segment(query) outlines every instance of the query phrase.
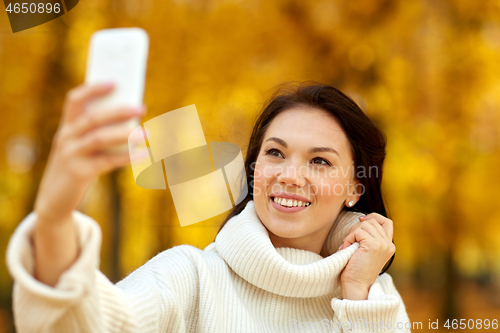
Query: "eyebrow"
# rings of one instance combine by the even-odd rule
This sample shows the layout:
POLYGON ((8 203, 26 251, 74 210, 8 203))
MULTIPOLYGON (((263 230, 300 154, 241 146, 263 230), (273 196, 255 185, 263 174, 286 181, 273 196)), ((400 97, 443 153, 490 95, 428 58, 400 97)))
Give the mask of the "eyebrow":
MULTIPOLYGON (((340 157, 340 155, 337 150, 334 149, 329 147, 313 147, 308 150, 308 153, 327 152, 335 153, 336 154, 340 157)), ((278 143, 286 148, 288 148, 288 147, 287 143, 283 140, 279 138, 275 137, 269 137, 265 142, 269 141, 273 141, 278 143)))

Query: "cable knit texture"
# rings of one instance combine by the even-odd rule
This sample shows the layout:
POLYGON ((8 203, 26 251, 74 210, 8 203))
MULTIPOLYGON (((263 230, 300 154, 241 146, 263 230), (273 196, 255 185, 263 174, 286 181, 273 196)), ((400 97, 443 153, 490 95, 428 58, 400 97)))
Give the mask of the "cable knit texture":
POLYGON ((13 304, 17 332, 250 332, 410 332, 402 328, 409 320, 402 300, 389 275, 384 272, 369 289, 368 301, 341 300, 340 274, 352 255, 359 247, 358 242, 340 251, 336 251, 352 226, 359 222, 360 213, 342 211, 332 227, 320 255, 304 250, 289 248, 274 248, 267 231, 256 214, 254 202, 250 201, 242 212, 228 221, 212 243, 203 250, 187 245, 178 246, 160 253, 114 286, 98 269, 101 236, 98 224, 91 218, 77 211, 72 212, 77 227, 81 251, 77 260, 60 278, 56 286, 52 288, 37 281, 33 276, 34 263, 31 236, 36 218, 36 213, 30 213, 21 223, 11 238, 7 252, 8 269, 14 279, 13 304))

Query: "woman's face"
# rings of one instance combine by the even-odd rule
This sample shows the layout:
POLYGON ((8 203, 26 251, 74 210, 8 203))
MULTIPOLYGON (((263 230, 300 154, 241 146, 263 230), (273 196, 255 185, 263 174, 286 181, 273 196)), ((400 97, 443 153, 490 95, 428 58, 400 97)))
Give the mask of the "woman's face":
POLYGON ((253 195, 257 214, 270 233, 270 237, 275 247, 290 247, 301 248, 318 253, 333 223, 346 202, 350 200, 356 201, 360 198, 355 193, 355 185, 353 171, 354 166, 347 137, 337 120, 325 111, 304 106, 290 109, 282 112, 272 120, 264 136, 263 142, 255 165, 253 195), (282 207, 292 203, 292 208, 282 207), (300 198, 304 198, 300 208, 300 198), (279 203, 274 201, 280 199, 279 203))

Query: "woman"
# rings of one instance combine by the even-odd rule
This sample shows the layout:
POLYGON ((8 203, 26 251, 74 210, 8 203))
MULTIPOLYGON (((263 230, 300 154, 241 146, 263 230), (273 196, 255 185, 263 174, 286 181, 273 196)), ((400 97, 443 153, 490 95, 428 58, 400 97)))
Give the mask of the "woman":
POLYGON ((228 332, 359 331, 407 332, 408 318, 403 303, 388 273, 379 274, 394 253, 392 220, 387 219, 380 189, 386 139, 352 100, 333 87, 312 83, 305 83, 295 88, 279 91, 268 101, 255 125, 249 144, 245 164, 250 193, 228 216, 214 242, 202 250, 186 245, 175 247, 159 254, 115 286, 98 269, 100 230, 95 221, 76 210, 89 187, 98 175, 131 162, 127 154, 108 156, 103 149, 127 142, 129 130, 122 121, 144 114, 144 109, 118 109, 93 115, 84 113, 86 103, 110 92, 112 85, 81 86, 71 91, 67 96, 61 121, 32 213, 25 218, 11 238, 7 255, 9 270, 15 281, 14 294, 15 321, 19 332, 228 332))

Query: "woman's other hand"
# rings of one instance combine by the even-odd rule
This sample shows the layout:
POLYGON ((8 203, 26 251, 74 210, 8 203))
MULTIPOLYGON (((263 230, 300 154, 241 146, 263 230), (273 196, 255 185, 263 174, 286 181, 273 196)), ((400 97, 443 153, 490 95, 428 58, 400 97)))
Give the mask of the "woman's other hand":
POLYGON ((393 232, 393 221, 377 213, 372 213, 359 218, 361 222, 351 228, 347 236, 344 238, 343 243, 339 249, 345 249, 356 241, 360 244, 359 248, 352 256, 341 274, 341 286, 343 299, 358 300, 366 300, 371 286, 374 282, 386 263, 392 256, 395 252, 396 248, 392 242, 393 232))

